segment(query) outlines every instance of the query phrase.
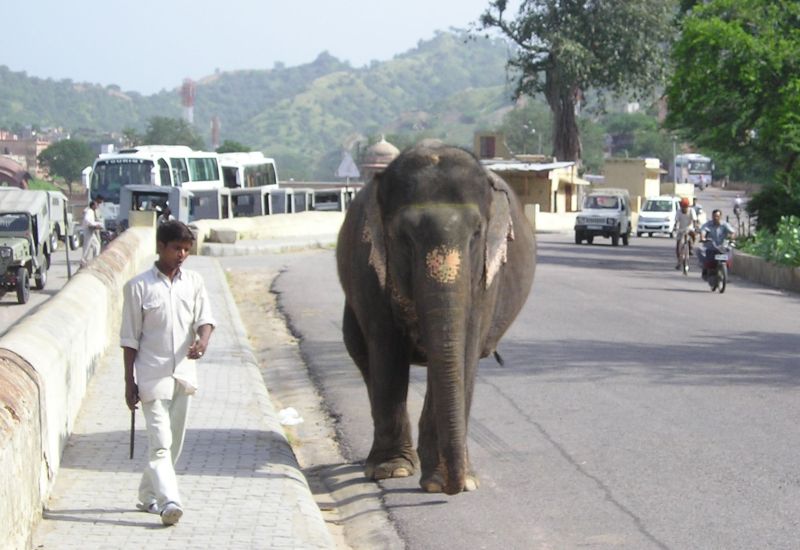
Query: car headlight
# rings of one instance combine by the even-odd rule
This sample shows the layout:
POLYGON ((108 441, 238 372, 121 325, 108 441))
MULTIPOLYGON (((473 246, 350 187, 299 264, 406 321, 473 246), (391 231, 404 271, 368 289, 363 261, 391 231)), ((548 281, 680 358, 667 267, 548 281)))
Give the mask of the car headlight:
POLYGON ((617 219, 615 218, 607 218, 606 222, 608 226, 609 225, 614 225, 617 223, 617 219))
POLYGON ((2 258, 7 259, 12 257, 12 249, 9 247, 0 247, 0 258, 2 258))
POLYGON ((668 217, 664 217, 662 220, 662 221, 667 222, 671 219, 668 217))
POLYGON ((576 223, 579 224, 584 224, 586 223, 586 219, 584 217, 580 216, 579 216, 577 217, 576 218, 576 223))

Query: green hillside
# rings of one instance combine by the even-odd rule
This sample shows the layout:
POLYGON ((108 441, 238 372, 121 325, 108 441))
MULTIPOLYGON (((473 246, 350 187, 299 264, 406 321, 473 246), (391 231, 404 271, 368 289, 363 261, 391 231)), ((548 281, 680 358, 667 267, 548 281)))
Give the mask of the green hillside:
MULTIPOLYGON (((499 124, 503 113, 510 108, 511 90, 506 81, 507 46, 501 40, 467 39, 466 32, 454 31, 441 33, 387 62, 374 62, 368 67, 354 68, 323 51, 314 62, 296 67, 278 66, 270 70, 221 72, 196 82, 195 127, 210 144, 210 122, 215 115, 221 120, 221 140, 235 140, 277 158, 282 178, 309 179, 330 179, 340 159, 343 148, 364 144, 382 134, 403 144, 422 136, 439 137, 455 144, 470 146, 474 130, 499 124)), ((33 78, 0 65, 0 127, 10 128, 16 125, 59 126, 72 130, 82 129, 118 133, 126 127, 144 130, 150 116, 181 117, 179 89, 147 96, 114 87, 59 80, 33 78)))

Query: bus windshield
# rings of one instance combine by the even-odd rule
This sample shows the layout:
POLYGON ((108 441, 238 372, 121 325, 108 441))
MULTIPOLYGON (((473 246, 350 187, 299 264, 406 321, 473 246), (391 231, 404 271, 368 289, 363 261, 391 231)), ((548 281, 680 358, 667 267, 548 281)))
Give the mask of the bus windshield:
POLYGON ((711 161, 703 161, 695 160, 688 163, 688 169, 690 173, 711 173, 711 161))
POLYGON ((155 163, 151 160, 131 158, 101 159, 96 162, 92 173, 91 190, 92 196, 102 196, 104 200, 119 204, 120 191, 122 186, 136 184, 152 184, 151 175, 155 163))

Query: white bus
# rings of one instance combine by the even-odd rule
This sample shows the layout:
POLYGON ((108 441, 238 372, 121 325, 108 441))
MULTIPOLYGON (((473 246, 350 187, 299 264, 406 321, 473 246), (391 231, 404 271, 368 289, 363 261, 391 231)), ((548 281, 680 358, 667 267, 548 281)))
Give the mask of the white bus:
POLYGON ((248 188, 270 186, 278 186, 278 180, 277 169, 274 159, 266 157, 260 152, 237 152, 233 153, 223 153, 219 155, 223 175, 224 185, 229 188, 248 188))
POLYGON ((712 181, 712 173, 714 166, 711 158, 695 153, 690 153, 676 155, 674 160, 675 178, 675 183, 691 183, 702 190, 711 185, 712 181))
POLYGON ((224 187, 218 153, 197 151, 185 146, 148 145, 125 149, 112 153, 101 154, 95 161, 85 183, 91 197, 102 196, 104 201, 101 208, 101 214, 107 223, 117 219, 120 197, 120 191, 123 186, 140 184, 162 186, 173 186, 182 187, 192 191, 220 189, 224 187))

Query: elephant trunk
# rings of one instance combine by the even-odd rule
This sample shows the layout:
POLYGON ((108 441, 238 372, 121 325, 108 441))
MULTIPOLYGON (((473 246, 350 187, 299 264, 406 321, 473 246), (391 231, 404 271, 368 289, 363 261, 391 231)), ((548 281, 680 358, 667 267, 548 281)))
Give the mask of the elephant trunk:
POLYGON ((428 360, 428 391, 432 392, 433 416, 432 422, 437 436, 438 463, 444 484, 442 490, 448 494, 457 494, 465 489, 467 470, 466 440, 467 424, 467 387, 465 361, 467 318, 470 313, 468 282, 460 281, 451 285, 428 284, 419 317, 428 360))

